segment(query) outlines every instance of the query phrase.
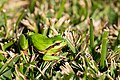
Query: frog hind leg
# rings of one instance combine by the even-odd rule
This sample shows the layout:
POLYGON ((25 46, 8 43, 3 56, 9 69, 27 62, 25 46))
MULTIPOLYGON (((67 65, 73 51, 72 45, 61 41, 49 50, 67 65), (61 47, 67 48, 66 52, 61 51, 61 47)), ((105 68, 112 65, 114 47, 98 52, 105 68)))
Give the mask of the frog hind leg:
POLYGON ((44 55, 43 58, 43 60, 48 61, 57 60, 61 58, 58 56, 46 55, 44 55))

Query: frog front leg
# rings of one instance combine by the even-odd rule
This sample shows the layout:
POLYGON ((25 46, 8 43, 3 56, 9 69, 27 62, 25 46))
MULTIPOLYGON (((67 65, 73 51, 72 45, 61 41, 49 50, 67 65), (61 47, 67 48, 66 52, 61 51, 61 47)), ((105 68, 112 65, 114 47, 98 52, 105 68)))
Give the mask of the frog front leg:
POLYGON ((43 56, 43 60, 47 61, 56 60, 60 59, 60 57, 58 56, 54 56, 46 54, 43 56))

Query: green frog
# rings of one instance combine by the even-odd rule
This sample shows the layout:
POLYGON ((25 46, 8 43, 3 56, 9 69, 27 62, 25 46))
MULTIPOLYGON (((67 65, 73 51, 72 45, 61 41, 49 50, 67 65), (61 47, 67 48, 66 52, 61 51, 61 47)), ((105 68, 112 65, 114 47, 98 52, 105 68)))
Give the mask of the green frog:
MULTIPOLYGON (((49 38, 48 37, 38 33, 32 33, 34 34, 30 35, 30 40, 32 43, 33 47, 39 51, 44 54, 43 59, 44 60, 50 61, 53 60, 57 60, 61 57, 57 56, 53 56, 58 52, 64 47, 68 44, 67 43, 64 38, 61 38, 63 37, 59 35, 49 38)), ((24 48, 25 46, 25 49, 27 45, 28 46, 28 42, 26 40, 24 36, 20 41, 22 44, 21 46, 24 48), (26 42, 27 44, 25 44, 26 42)), ((23 34, 22 35, 23 37, 23 34)))

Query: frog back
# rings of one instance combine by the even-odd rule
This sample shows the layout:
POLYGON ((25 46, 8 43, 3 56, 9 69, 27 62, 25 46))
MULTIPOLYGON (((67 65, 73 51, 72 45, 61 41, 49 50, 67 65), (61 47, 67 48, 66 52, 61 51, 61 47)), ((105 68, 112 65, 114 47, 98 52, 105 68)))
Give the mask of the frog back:
POLYGON ((47 49, 52 43, 53 45, 53 41, 51 41, 48 37, 41 34, 36 33, 32 35, 31 38, 32 43, 35 48, 41 51, 43 51, 47 49))

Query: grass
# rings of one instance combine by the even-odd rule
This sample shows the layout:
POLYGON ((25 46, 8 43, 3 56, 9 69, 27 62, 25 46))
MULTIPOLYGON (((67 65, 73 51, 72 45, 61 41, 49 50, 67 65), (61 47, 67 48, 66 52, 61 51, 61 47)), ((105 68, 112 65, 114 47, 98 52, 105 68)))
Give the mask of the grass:
POLYGON ((92 56, 96 55, 94 53, 94 35, 93 26, 93 22, 91 18, 90 21, 90 47, 92 54, 92 56))
POLYGON ((102 70, 106 65, 106 59, 107 49, 107 45, 108 39, 107 41, 108 36, 108 32, 106 31, 105 31, 102 36, 102 43, 101 56, 100 66, 102 70))
POLYGON ((95 80, 99 79, 102 80, 106 79, 115 80, 119 80, 120 76, 120 48, 119 50, 120 42, 120 11, 119 13, 120 0, 105 0, 107 1, 99 0, 61 0, 30 0, 32 1, 26 0, 20 0, 16 1, 12 0, 1 0, 0 3, 0 60, 0 80, 7 80, 5 79, 12 80, 14 79, 19 80, 62 80, 95 80), (30 40, 28 35, 30 35, 34 32, 35 33, 39 33, 48 37, 52 37, 56 35, 60 35, 67 41, 67 45, 56 55, 61 57, 59 60, 45 61, 41 58, 45 55, 40 53, 40 52, 34 48, 30 40), (20 41, 24 39, 23 43, 20 41))

